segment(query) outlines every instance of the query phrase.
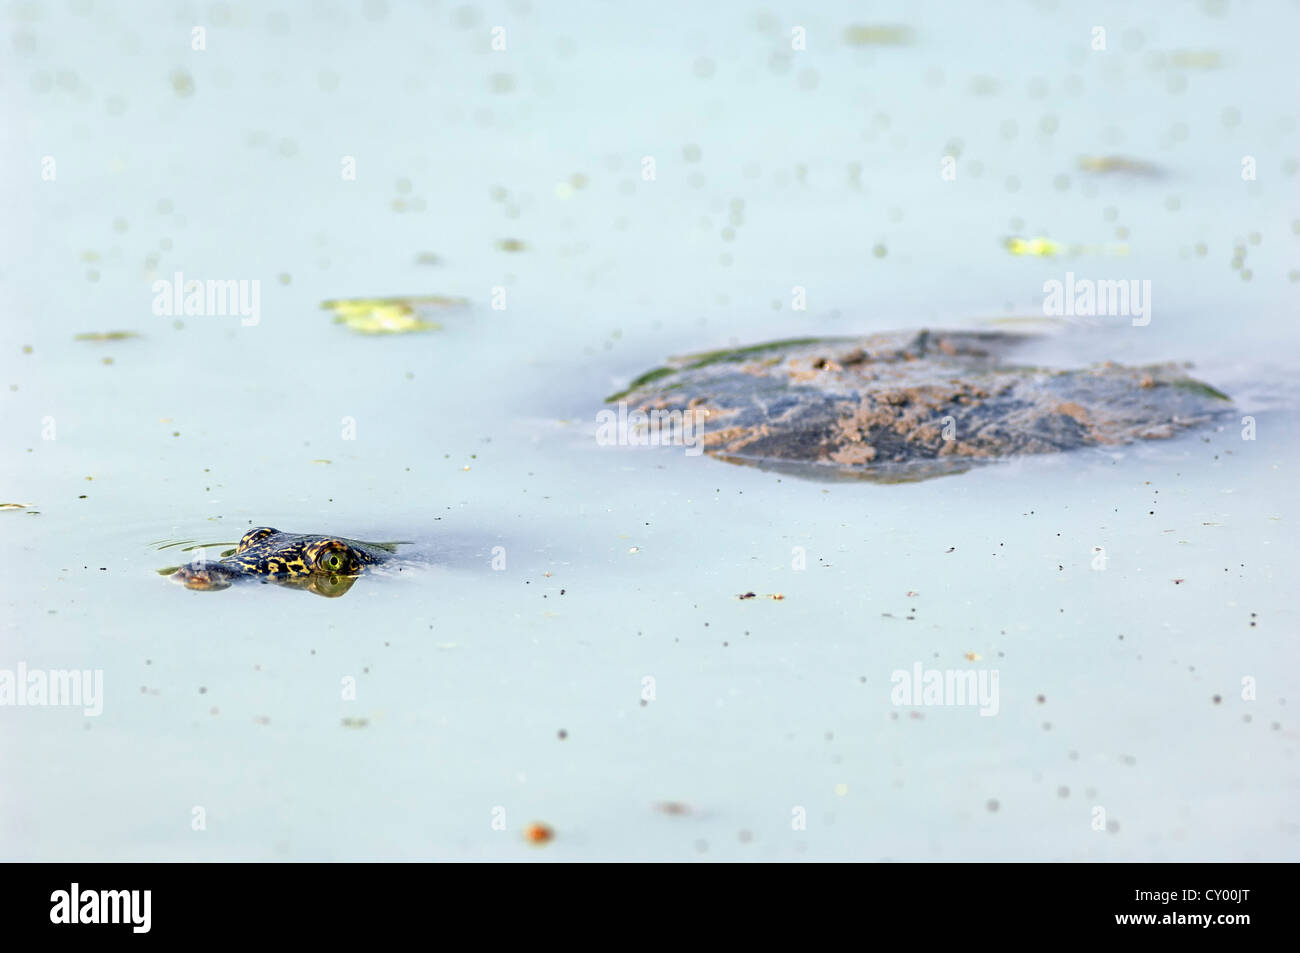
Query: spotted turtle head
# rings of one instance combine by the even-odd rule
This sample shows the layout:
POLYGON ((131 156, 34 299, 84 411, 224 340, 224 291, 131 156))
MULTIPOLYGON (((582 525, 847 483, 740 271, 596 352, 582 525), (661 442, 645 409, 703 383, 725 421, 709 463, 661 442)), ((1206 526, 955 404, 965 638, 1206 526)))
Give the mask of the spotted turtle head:
POLYGON ((242 579, 290 585, 331 597, 342 595, 367 567, 381 562, 387 556, 382 544, 369 544, 338 537, 284 533, 271 527, 256 527, 245 533, 234 550, 217 562, 209 562, 201 559, 172 573, 173 577, 191 589, 214 590, 223 589, 242 579))

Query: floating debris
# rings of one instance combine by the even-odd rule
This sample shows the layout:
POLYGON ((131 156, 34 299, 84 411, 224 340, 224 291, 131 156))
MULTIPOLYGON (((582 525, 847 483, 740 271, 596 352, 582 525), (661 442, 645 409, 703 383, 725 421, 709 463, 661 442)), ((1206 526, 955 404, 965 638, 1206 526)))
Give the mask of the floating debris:
POLYGON ((535 846, 542 846, 554 840, 555 832, 553 828, 543 823, 536 822, 527 826, 523 832, 524 839, 535 846))
POLYGON ((508 238, 504 239, 499 239, 496 244, 497 248, 502 251, 510 253, 515 253, 525 251, 527 247, 526 243, 522 240, 513 238, 508 238))
POLYGON ((1175 50, 1163 56, 1158 54, 1156 59, 1158 64, 1177 69, 1216 69, 1223 66, 1223 56, 1216 50, 1175 50))
POLYGON ((655 810, 661 813, 673 816, 683 816, 691 814, 692 810, 690 806, 684 802, 670 801, 661 801, 654 805, 655 810))
POLYGON ((1098 254, 1107 255, 1128 255, 1128 244, 1094 245, 1064 244, 1045 237, 1026 237, 1012 236, 1004 239, 1004 247, 1011 253, 1018 256, 1053 257, 1060 255, 1098 254))
POLYGON ((400 334, 441 329, 442 324, 422 319, 419 312, 429 310, 446 310, 468 306, 468 300, 462 297, 433 295, 429 296, 407 296, 376 298, 333 299, 322 302, 322 308, 335 312, 335 323, 344 324, 355 332, 365 334, 400 334))
POLYGON ((899 46, 911 44, 913 37, 913 31, 908 27, 900 25, 876 25, 852 24, 845 28, 842 35, 843 42, 849 46, 899 46))
POLYGON ((357 729, 367 727, 370 719, 362 718, 345 717, 341 719, 341 727, 357 729))
POLYGON ((1051 257, 1063 253, 1064 249, 1062 245, 1050 239, 1039 237, 1031 238, 1009 237, 1005 241, 1005 246, 1013 255, 1024 256, 1051 257))
POLYGON ((33 504, 15 503, 0 503, 0 510, 15 510, 26 509, 33 504))
POLYGON ((1060 244, 1049 239, 1040 237, 1030 238, 1013 237, 1005 239, 1004 244, 1008 251, 1017 256, 1028 256, 1049 257, 1061 254, 1064 250, 1060 244))
POLYGON ((1120 156, 1084 156, 1079 159, 1078 165, 1081 171, 1092 173, 1121 173, 1153 177, 1160 177, 1164 173, 1158 166, 1144 161, 1120 156))
POLYGON ((123 340, 142 337, 139 333, 132 331, 112 331, 110 332, 86 332, 80 333, 75 336, 74 340, 79 341, 104 342, 123 340))
POLYGON ((170 80, 171 86, 176 94, 182 98, 187 98, 193 94, 195 90, 195 84, 193 78, 189 72, 183 69, 178 68, 171 73, 170 80))

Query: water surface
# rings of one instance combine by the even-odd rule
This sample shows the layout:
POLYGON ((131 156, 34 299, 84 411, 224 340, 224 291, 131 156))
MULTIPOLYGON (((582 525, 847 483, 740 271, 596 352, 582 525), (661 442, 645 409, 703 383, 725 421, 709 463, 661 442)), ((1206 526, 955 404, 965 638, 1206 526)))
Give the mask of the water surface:
POLYGON ((111 4, 10 5, 0 87, 4 100, 3 491, 8 552, 0 667, 103 670, 103 714, 53 707, 0 708, 0 854, 14 859, 1295 859, 1294 611, 1298 226, 1295 7, 1005 4, 998 16, 963 4, 789 7, 323 3, 135 6, 129 18, 111 4), (1051 366, 1180 359, 1234 398, 1240 415, 1171 441, 1011 462, 929 482, 887 486, 799 479, 660 448, 599 447, 593 435, 602 400, 669 355, 780 338, 928 327, 995 327, 1048 326, 1034 359, 1051 366), (179 560, 169 542, 231 543, 253 525, 412 543, 403 562, 331 600, 265 585, 192 593, 156 574, 179 560), (1044 321, 1043 283, 1076 276, 1151 281, 1151 323, 1044 321), (435 333, 364 337, 333 321, 322 300, 400 293, 464 296, 435 333), (916 667, 998 673, 998 711, 894 703, 892 675, 916 667), (153 284, 174 276, 259 282, 258 317, 155 314, 153 284), (1114 154, 1151 164, 1159 175, 1083 172, 1079 158, 1114 154), (851 24, 904 24, 908 43, 855 46, 851 24), (1010 254, 1004 240, 1019 234, 1078 247, 1055 258, 1010 254), (534 820, 557 832, 542 849, 521 837, 534 820), (117 331, 138 337, 90 342, 75 335, 117 331))

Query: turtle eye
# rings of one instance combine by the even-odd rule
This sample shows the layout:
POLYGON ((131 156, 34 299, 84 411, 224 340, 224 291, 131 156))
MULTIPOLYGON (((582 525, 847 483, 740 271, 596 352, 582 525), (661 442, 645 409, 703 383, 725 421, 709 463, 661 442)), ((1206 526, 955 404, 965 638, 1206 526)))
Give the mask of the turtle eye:
POLYGON ((316 569, 331 573, 345 573, 355 570, 355 562, 349 550, 343 543, 333 542, 326 545, 317 556, 316 563, 316 569))

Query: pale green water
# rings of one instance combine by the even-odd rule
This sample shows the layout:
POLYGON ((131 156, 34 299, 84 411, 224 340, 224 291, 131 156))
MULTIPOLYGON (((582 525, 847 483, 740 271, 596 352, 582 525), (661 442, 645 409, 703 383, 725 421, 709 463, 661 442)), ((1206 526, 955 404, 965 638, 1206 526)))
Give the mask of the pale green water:
POLYGON ((4 60, 3 499, 39 510, 0 512, 9 549, 0 667, 102 669, 104 710, 0 706, 0 856, 22 859, 448 858, 1293 859, 1297 856, 1294 565, 1297 252, 1295 6, 1131 12, 1008 5, 996 18, 956 4, 913 10, 722 10, 498 6, 393 8, 377 20, 342 4, 216 6, 122 20, 109 8, 11 6, 4 60), (1028 460, 916 485, 820 484, 664 451, 596 446, 593 421, 603 398, 669 354, 774 338, 1041 316, 1042 285, 1065 274, 1152 281, 1152 323, 1069 328, 1038 352, 1046 364, 1186 359, 1256 420, 1257 440, 1242 440, 1239 420, 1167 443, 1028 460), (204 595, 172 586, 153 571, 180 560, 160 540, 229 541, 255 525, 416 543, 417 559, 331 600, 260 585, 204 595), (444 332, 387 338, 354 336, 318 307, 325 298, 409 292, 465 295, 472 308, 439 316, 444 332), (1000 672, 999 714, 891 703, 891 673, 914 666, 1000 672), (174 274, 261 281, 260 319, 155 316, 152 284, 174 274), (1001 245, 1013 233, 1096 247, 1127 244, 1128 254, 1016 258, 1001 245), (909 23, 911 45, 852 49, 841 33, 849 22, 909 23), (1085 175, 1077 157, 1116 153, 1159 165, 1163 177, 1085 175), (1169 67, 1175 51, 1218 51, 1219 68, 1169 67), (555 826, 555 843, 530 849, 519 833, 533 819, 555 826), (76 333, 119 329, 142 337, 107 343, 73 341, 76 333), (789 52, 792 24, 807 27, 808 49, 789 52), (956 150, 957 180, 940 178, 940 158, 956 150), (1094 23, 1108 29, 1107 52, 1088 48, 1094 23), (193 26, 207 25, 206 51, 189 49, 193 26), (508 49, 492 52, 490 28, 503 23, 508 49), (1250 280, 1230 264, 1239 241, 1250 280), (1117 830, 1092 830, 1096 807, 1117 830))

